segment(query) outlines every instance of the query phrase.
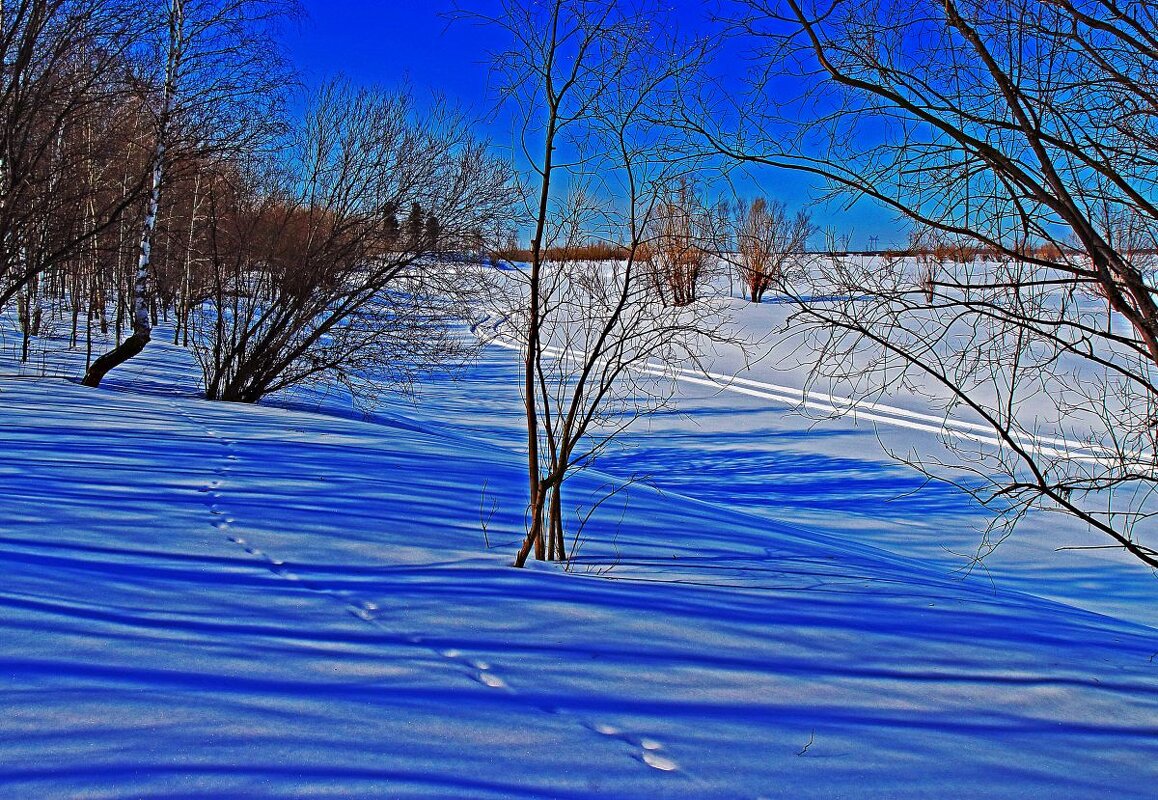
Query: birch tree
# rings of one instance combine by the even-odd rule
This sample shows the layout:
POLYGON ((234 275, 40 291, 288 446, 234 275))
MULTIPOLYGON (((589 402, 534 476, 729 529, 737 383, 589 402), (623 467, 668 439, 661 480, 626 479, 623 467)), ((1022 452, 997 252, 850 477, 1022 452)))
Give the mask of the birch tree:
POLYGON ((149 189, 139 240, 139 250, 131 300, 132 334, 113 349, 93 361, 82 380, 86 386, 98 387, 108 372, 140 353, 152 338, 151 297, 153 286, 152 252, 158 213, 168 174, 179 161, 179 151, 201 155, 243 152, 269 131, 280 92, 288 84, 288 74, 273 43, 271 26, 297 8, 290 0, 169 0, 160 31, 158 52, 161 66, 151 104, 153 111, 153 136, 149 170, 149 189))
POLYGON ((142 22, 142 4, 133 0, 0 0, 0 308, 4 308, 20 293, 27 299, 39 276, 74 259, 103 232, 117 225, 124 212, 140 199, 141 181, 128 182, 117 196, 101 192, 93 180, 80 180, 81 175, 105 180, 104 168, 126 158, 125 140, 119 139, 116 118, 129 100, 129 87, 123 77, 130 71, 136 41, 147 29, 142 22))

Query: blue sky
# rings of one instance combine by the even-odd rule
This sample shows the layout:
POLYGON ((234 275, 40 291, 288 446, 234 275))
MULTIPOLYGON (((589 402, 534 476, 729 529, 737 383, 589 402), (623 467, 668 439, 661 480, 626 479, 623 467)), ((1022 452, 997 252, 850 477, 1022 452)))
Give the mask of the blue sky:
POLYGON ((302 0, 309 17, 287 39, 291 54, 307 83, 317 83, 336 73, 342 73, 360 83, 395 86, 407 79, 417 88, 439 90, 471 106, 483 106, 487 84, 487 52, 479 41, 486 38, 486 31, 459 23, 450 26, 439 14, 452 8, 451 3, 435 0, 302 0))
MULTIPOLYGON (((418 92, 439 92, 481 116, 493 109, 493 99, 488 92, 488 52, 504 47, 502 36, 485 28, 461 22, 450 24, 442 15, 454 8, 451 0, 301 0, 308 16, 285 36, 290 55, 307 85, 316 85, 339 73, 361 84, 395 87, 407 82, 418 92)), ((852 232, 853 247, 867 247, 875 234, 881 246, 904 243, 899 225, 891 220, 890 214, 862 202, 849 212, 819 206, 812 211, 817 223, 852 232)), ((797 174, 770 170, 753 174, 742 190, 752 195, 763 194, 782 199, 795 208, 817 193, 807 177, 797 174)), ((703 18, 706 1, 670 2, 671 21, 686 28, 703 18)), ((496 7, 497 0, 460 0, 461 7, 483 11, 496 7)), ((502 126, 494 125, 485 134, 501 146, 509 143, 510 135, 502 126)))

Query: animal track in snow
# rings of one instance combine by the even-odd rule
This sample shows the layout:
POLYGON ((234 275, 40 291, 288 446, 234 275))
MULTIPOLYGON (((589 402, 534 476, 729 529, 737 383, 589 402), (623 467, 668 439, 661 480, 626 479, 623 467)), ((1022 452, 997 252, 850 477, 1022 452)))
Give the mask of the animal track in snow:
MULTIPOLYGON (((371 601, 359 601, 344 592, 327 588, 303 577, 286 566, 285 562, 266 553, 240 536, 229 531, 236 520, 227 510, 227 504, 223 505, 221 488, 240 459, 236 452, 239 443, 201 421, 178 404, 173 403, 174 411, 194 426, 203 429, 207 436, 225 448, 225 454, 217 456, 218 464, 213 470, 214 479, 198 489, 199 494, 207 495, 205 500, 212 518, 210 523, 214 529, 224 534, 227 541, 243 549, 246 554, 261 561, 269 572, 277 577, 319 594, 327 596, 343 604, 348 612, 364 622, 379 625, 378 618, 379 606, 371 601)), ((417 644, 421 641, 416 637, 409 637, 408 642, 417 644)))
MULTIPOLYGON (((214 528, 223 533, 226 539, 249 555, 262 561, 270 573, 284 580, 340 602, 346 611, 361 622, 385 629, 389 623, 381 618, 382 610, 377 603, 352 597, 347 593, 315 584, 286 566, 285 562, 262 551, 231 530, 236 519, 227 512, 228 504, 222 502, 222 489, 238 462, 237 443, 209 428, 202 426, 207 435, 227 449, 217 457, 218 463, 213 472, 214 478, 197 491, 205 495, 214 528)), ((518 694, 493 668, 490 662, 477 658, 470 658, 460 649, 453 647, 436 647, 426 644, 420 635, 402 633, 402 640, 415 647, 425 647, 439 657, 455 663, 464 676, 487 688, 500 690, 512 695, 518 694)), ((662 744, 654 739, 633 737, 610 724, 581 722, 589 729, 601 735, 618 739, 639 750, 632 757, 651 768, 663 772, 675 772, 680 768, 674 760, 661 753, 662 744)), ((192 423, 199 424, 195 417, 182 410, 177 410, 192 423)), ((543 707, 544 713, 560 713, 555 707, 543 707)))
POLYGON ((460 649, 452 648, 432 649, 436 654, 444 659, 458 663, 466 669, 473 680, 490 688, 503 689, 508 689, 509 687, 505 680, 491 671, 491 664, 485 660, 466 658, 460 649))
POLYGON ((465 661, 467 665, 477 671, 474 677, 479 682, 489 687, 503 689, 508 688, 507 684, 502 678, 490 671, 492 666, 486 661, 474 659, 465 661))
POLYGON ((377 618, 378 605, 371 601, 365 601, 357 604, 351 604, 349 607, 350 612, 355 616, 360 619, 367 622, 374 622, 377 618))
POLYGON ((634 746, 638 746, 641 752, 635 757, 648 766, 660 771, 673 772, 680 770, 677 762, 659 752, 663 747, 662 743, 654 739, 647 737, 636 738, 612 725, 604 723, 594 723, 587 726, 595 732, 605 736, 619 739, 634 746))
MULTIPOLYGON (((319 585, 295 572, 282 561, 267 554, 230 529, 236 520, 228 511, 228 504, 223 502, 222 489, 239 460, 235 443, 213 431, 208 434, 227 449, 218 456, 218 465, 214 471, 214 479, 200 489, 209 508, 213 527, 224 535, 226 539, 252 557, 260 560, 269 572, 283 580, 340 602, 346 611, 361 622, 385 629, 389 628, 389 621, 381 618, 382 610, 378 604, 369 600, 361 600, 344 592, 319 585)), ((489 689, 498 690, 512 696, 519 695, 501 675, 496 673, 489 661, 469 655, 457 647, 425 645, 422 636, 402 633, 402 640, 415 647, 425 647, 440 658, 454 663, 462 675, 489 689)), ((575 721, 601 736, 616 739, 628 745, 632 759, 649 768, 664 773, 681 772, 679 764, 663 752, 662 742, 650 737, 636 735, 608 723, 583 721, 581 717, 575 721)), ((560 709, 552 707, 542 707, 543 713, 558 714, 560 709)))

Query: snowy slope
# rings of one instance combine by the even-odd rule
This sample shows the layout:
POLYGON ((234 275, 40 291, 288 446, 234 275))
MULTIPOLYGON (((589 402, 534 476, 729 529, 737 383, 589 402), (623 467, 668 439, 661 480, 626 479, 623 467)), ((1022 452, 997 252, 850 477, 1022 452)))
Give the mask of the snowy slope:
MULTIPOLYGON (((943 568, 834 534, 780 522, 721 502, 633 486, 627 506, 604 510, 589 526, 576 572, 507 567, 522 526, 523 463, 493 441, 516 409, 478 384, 458 383, 458 400, 480 414, 479 429, 454 429, 438 417, 454 403, 396 407, 374 422, 284 408, 212 404, 197 400, 187 353, 154 343, 144 358, 96 392, 57 378, 0 378, 1 496, 0 797, 866 797, 1147 797, 1158 772, 1158 630, 1019 593, 958 581, 943 568)), ((677 453, 688 441, 656 427, 647 442, 677 453)), ((580 500, 605 482, 595 473, 578 477, 572 497, 580 500)), ((479 365, 502 375, 501 359, 479 365)))
MULTIPOLYGON (((748 361, 733 347, 706 358, 710 374, 676 371, 673 404, 625 432, 598 464, 618 481, 640 480, 664 490, 834 535, 844 542, 856 541, 903 554, 992 593, 1022 591, 1151 626, 1158 617, 1158 572, 1141 567, 1135 558, 1105 546, 1109 541, 1065 514, 1034 512, 1022 519, 1013 536, 1001 541, 984 531, 992 516, 958 488, 931 481, 888 455, 914 452, 955 460, 942 441, 962 438, 982 448, 993 434, 966 418, 948 418, 912 393, 898 392, 887 403, 859 404, 847 415, 848 399, 805 390, 809 373, 791 336, 780 335, 788 305, 735 303, 733 324, 748 341, 760 341, 748 361)), ((414 403, 395 398, 383 420, 420 416, 500 447, 518 447, 524 434, 517 362, 500 347, 487 350, 464 373, 435 379, 414 403)), ((508 349, 500 324, 478 327, 508 349)))

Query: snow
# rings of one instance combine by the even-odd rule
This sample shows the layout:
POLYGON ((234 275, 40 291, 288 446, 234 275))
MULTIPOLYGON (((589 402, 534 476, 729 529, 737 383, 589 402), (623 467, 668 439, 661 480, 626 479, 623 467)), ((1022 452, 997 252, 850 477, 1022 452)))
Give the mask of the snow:
MULTIPOLYGON (((1158 774, 1158 641, 1154 577, 1126 560, 1087 551, 1054 553, 1056 536, 1080 542, 1081 532, 1053 519, 1029 519, 1026 535, 997 549, 988 568, 963 576, 947 548, 968 549, 979 512, 945 487, 929 487, 881 454, 877 437, 903 443, 925 434, 910 427, 802 419, 776 398, 681 382, 678 412, 663 412, 570 486, 566 499, 582 507, 623 479, 647 474, 590 519, 573 569, 508 567, 523 529, 525 465, 519 457, 517 356, 493 346, 464 374, 434 379, 415 402, 398 400, 366 419, 340 398, 300 394, 255 407, 200 401, 192 359, 159 339, 97 391, 53 375, 78 374, 75 353, 49 352, 43 377, 1 363, 0 627, 0 797, 694 797, 698 798, 1149 797, 1158 774)), ((759 367, 744 379, 798 389, 803 385, 759 367)))

